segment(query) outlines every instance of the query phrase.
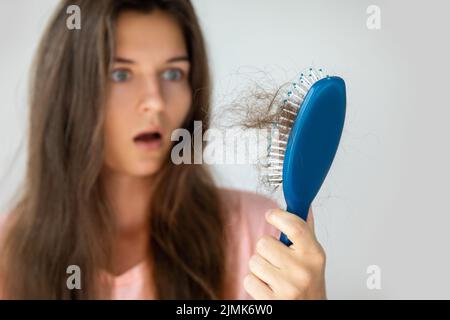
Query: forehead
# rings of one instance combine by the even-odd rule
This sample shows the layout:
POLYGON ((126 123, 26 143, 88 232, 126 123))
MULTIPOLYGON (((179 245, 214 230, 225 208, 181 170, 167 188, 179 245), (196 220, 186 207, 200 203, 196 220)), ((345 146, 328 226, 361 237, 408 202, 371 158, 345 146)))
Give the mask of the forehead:
POLYGON ((116 56, 122 56, 133 59, 137 61, 147 60, 160 61, 165 61, 175 55, 187 55, 186 46, 182 31, 175 19, 168 14, 159 10, 155 10, 150 13, 143 13, 132 11, 126 11, 120 14, 117 20, 115 40, 116 42, 116 56))

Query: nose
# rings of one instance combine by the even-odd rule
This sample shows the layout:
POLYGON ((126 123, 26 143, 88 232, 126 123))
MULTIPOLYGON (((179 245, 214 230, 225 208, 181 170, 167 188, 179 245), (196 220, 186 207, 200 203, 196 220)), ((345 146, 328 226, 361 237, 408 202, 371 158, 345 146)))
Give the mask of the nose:
POLYGON ((145 78, 142 84, 141 97, 139 104, 139 111, 146 114, 153 112, 159 112, 163 109, 164 105, 164 101, 162 95, 159 83, 156 77, 150 76, 145 78))

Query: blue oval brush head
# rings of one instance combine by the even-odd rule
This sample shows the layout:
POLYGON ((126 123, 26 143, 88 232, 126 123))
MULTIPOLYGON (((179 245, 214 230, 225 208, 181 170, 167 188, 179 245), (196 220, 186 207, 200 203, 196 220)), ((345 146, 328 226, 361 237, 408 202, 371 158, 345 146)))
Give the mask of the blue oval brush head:
MULTIPOLYGON (((282 177, 283 191, 287 206, 287 211, 297 215, 306 221, 310 206, 322 185, 334 159, 342 133, 346 109, 346 90, 344 81, 340 77, 327 77, 314 82, 301 98, 302 102, 298 109, 288 136, 284 157, 282 161, 282 177)), ((282 233, 280 240, 288 246, 293 243, 282 233)))

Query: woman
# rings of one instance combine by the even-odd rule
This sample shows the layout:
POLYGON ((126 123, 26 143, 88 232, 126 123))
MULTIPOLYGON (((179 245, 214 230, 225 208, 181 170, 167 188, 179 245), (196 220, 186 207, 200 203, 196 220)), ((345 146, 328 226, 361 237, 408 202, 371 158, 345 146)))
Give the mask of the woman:
POLYGON ((170 158, 172 130, 183 127, 192 133, 194 121, 201 121, 204 128, 208 127, 210 111, 210 89, 207 59, 203 38, 191 2, 184 0, 67 0, 60 4, 41 42, 35 65, 31 96, 29 148, 26 181, 21 199, 2 226, 0 289, 4 298, 94 299, 99 298, 142 299, 284 299, 325 298, 324 270, 325 255, 314 234, 312 218, 306 223, 295 216, 276 207, 276 203, 256 194, 217 188, 205 167, 200 165, 174 165, 170 158), (81 9, 81 30, 68 30, 66 8, 74 3, 81 9), (81 272, 81 288, 68 288, 68 266, 77 266, 81 272), (280 231, 286 233, 294 244, 288 248, 277 240, 280 231))

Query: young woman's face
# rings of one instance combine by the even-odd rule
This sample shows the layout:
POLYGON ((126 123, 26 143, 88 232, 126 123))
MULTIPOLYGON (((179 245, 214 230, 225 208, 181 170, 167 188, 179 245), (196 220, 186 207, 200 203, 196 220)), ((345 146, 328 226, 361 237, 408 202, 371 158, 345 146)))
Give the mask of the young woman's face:
POLYGON ((146 14, 131 11, 120 14, 117 21, 115 58, 110 76, 106 106, 105 131, 105 165, 109 169, 135 176, 148 176, 157 172, 170 149, 171 143, 170 137, 173 130, 182 126, 184 120, 191 106, 192 97, 188 77, 190 69, 187 51, 182 31, 173 18, 159 10, 146 14))

